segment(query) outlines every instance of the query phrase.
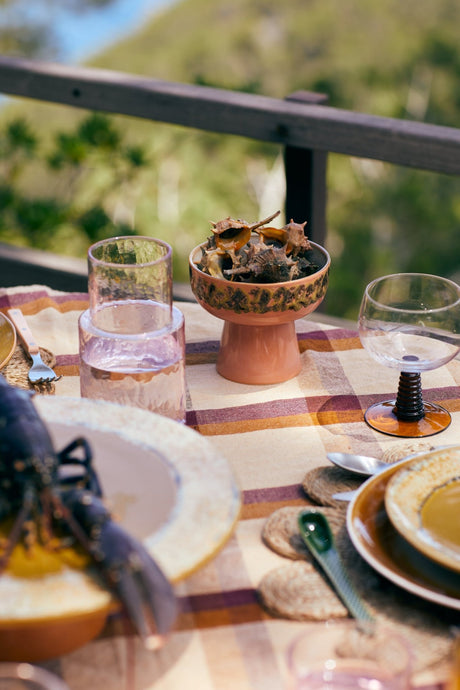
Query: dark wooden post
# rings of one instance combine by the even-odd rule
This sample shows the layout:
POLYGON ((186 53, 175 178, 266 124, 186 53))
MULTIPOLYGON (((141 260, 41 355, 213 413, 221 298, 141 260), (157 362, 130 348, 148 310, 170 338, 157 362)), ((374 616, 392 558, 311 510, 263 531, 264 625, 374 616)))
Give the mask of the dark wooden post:
MULTIPOLYGON (((286 146, 284 156, 286 183, 286 200, 285 205, 286 223, 292 218, 297 222, 308 221, 305 231, 309 238, 319 244, 324 245, 326 237, 326 194, 327 151, 286 146)), ((299 91, 288 96, 286 100, 294 101, 317 105, 325 105, 328 100, 328 95, 304 91, 299 91)))

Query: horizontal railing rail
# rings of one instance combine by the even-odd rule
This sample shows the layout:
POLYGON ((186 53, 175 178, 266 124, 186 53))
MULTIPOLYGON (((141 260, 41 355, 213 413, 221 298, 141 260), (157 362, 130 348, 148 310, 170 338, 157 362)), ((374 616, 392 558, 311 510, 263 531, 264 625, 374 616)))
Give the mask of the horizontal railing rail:
POLYGON ((323 105, 309 104, 208 87, 168 82, 112 71, 91 68, 67 66, 6 57, 0 57, 0 93, 71 105, 77 107, 121 114, 210 131, 236 135, 296 147, 314 149, 379 160, 449 174, 460 174, 460 129, 358 113, 323 105))
POLYGON ((281 145, 285 151, 286 183, 286 216, 308 220, 308 237, 324 244, 326 236, 326 166, 328 152, 370 159, 451 175, 460 175, 460 129, 413 121, 382 117, 335 108, 325 104, 325 99, 317 94, 300 92, 281 99, 208 87, 169 82, 123 73, 86 67, 78 67, 0 56, 0 93, 97 111, 130 116, 212 132, 245 137, 281 145))

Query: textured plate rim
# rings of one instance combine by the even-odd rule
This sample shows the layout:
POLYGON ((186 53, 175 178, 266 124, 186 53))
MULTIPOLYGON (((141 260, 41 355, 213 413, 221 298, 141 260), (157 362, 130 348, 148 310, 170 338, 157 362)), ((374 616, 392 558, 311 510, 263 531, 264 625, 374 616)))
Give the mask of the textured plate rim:
POLYGON ((7 365, 14 353, 17 343, 17 339, 16 330, 14 326, 8 317, 0 311, 0 326, 6 326, 11 333, 12 337, 12 345, 10 349, 4 357, 0 361, 0 369, 2 369, 7 365))
MULTIPOLYGON (((460 599, 437 591, 429 587, 418 584, 388 567, 372 554, 364 539, 358 534, 353 523, 355 518, 356 506, 365 494, 372 492, 378 484, 397 471, 396 465, 391 465, 387 468, 363 483, 350 503, 347 512, 346 524, 349 536, 358 553, 372 568, 392 582, 408 592, 418 595, 423 599, 456 610, 460 610, 460 599)), ((403 467, 413 461, 417 454, 397 463, 397 467, 403 467)))
POLYGON ((176 582, 184 579, 199 569, 214 557, 229 539, 239 518, 241 507, 240 492, 229 464, 225 458, 217 452, 209 442, 197 432, 177 422, 148 411, 99 400, 58 396, 39 396, 34 397, 36 407, 44 419, 59 419, 60 424, 76 425, 118 434, 127 440, 150 447, 164 456, 178 473, 181 480, 180 504, 177 510, 173 510, 169 519, 153 534, 144 540, 144 544, 170 580, 176 582))
POLYGON ((448 474, 437 478, 439 485, 427 484, 416 499, 417 503, 416 513, 418 516, 421 506, 431 492, 445 485, 448 480, 460 477, 460 446, 453 446, 449 448, 429 451, 418 456, 408 463, 392 476, 388 483, 385 493, 385 505, 388 516, 394 528, 415 548, 431 559, 448 568, 460 572, 460 551, 451 551, 448 546, 437 542, 426 534, 419 524, 416 524, 416 516, 408 504, 398 498, 398 492, 408 491, 403 485, 404 480, 412 475, 416 483, 423 479, 422 473, 426 472, 430 466, 443 461, 443 456, 452 452, 456 454, 452 460, 457 463, 456 473, 452 474, 451 470, 445 465, 440 468, 448 470, 448 474))

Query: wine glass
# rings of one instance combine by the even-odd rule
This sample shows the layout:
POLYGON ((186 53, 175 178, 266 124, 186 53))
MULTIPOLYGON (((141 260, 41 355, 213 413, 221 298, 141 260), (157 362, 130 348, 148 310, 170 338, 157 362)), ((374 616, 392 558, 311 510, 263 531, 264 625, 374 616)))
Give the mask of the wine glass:
POLYGON ((451 419, 449 412, 439 405, 424 401, 422 397, 421 372, 438 368, 453 359, 460 350, 460 287, 451 280, 433 275, 418 273, 403 273, 385 276, 372 281, 366 288, 361 305, 358 324, 360 338, 364 347, 375 360, 387 366, 401 370, 396 399, 380 402, 369 407, 365 413, 365 420, 372 428, 390 435, 402 437, 423 437, 439 433, 449 426, 451 419))

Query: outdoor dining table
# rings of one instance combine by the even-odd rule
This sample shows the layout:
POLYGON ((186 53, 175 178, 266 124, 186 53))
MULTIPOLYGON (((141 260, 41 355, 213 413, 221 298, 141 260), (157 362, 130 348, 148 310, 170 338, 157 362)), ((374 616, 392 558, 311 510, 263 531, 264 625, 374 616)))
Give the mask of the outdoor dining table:
MULTIPOLYGON (((345 451, 381 457, 387 451, 407 446, 410 439, 399 439, 377 433, 365 424, 362 411, 371 403, 396 392, 399 372, 375 364, 362 348, 356 329, 324 321, 319 311, 295 323, 303 366, 298 376, 286 382, 270 385, 247 385, 228 381, 215 372, 222 322, 205 312, 197 303, 177 303, 185 316, 186 340, 187 425, 205 438, 230 464, 241 492, 242 509, 233 533, 223 547, 207 564, 175 586, 182 607, 175 629, 165 647, 157 652, 145 652, 137 636, 104 634, 84 647, 43 665, 62 676, 72 690, 95 688, 107 690, 175 690, 179 688, 203 690, 279 690, 286 687, 286 648, 305 627, 305 622, 273 616, 261 604, 257 588, 267 573, 290 561, 267 547, 261 537, 263 526, 273 512, 285 506, 308 506, 311 502, 301 486, 306 473, 328 464, 326 452, 345 451)), ((50 351, 55 357, 55 371, 63 377, 55 383, 53 396, 80 397, 77 318, 87 306, 87 294, 58 292, 41 285, 0 289, 0 311, 16 306, 22 310, 40 346, 50 351)), ((443 404, 452 414, 451 427, 429 441, 440 446, 460 442, 460 361, 454 359, 448 365, 423 375, 424 395, 443 404)), ((446 659, 425 669, 422 664, 413 681, 418 686, 438 686, 446 681, 446 659)), ((395 598, 400 594, 403 626, 405 606, 423 615, 427 602, 386 582, 395 598)), ((447 607, 430 605, 430 614, 449 625, 454 617, 447 607)))

